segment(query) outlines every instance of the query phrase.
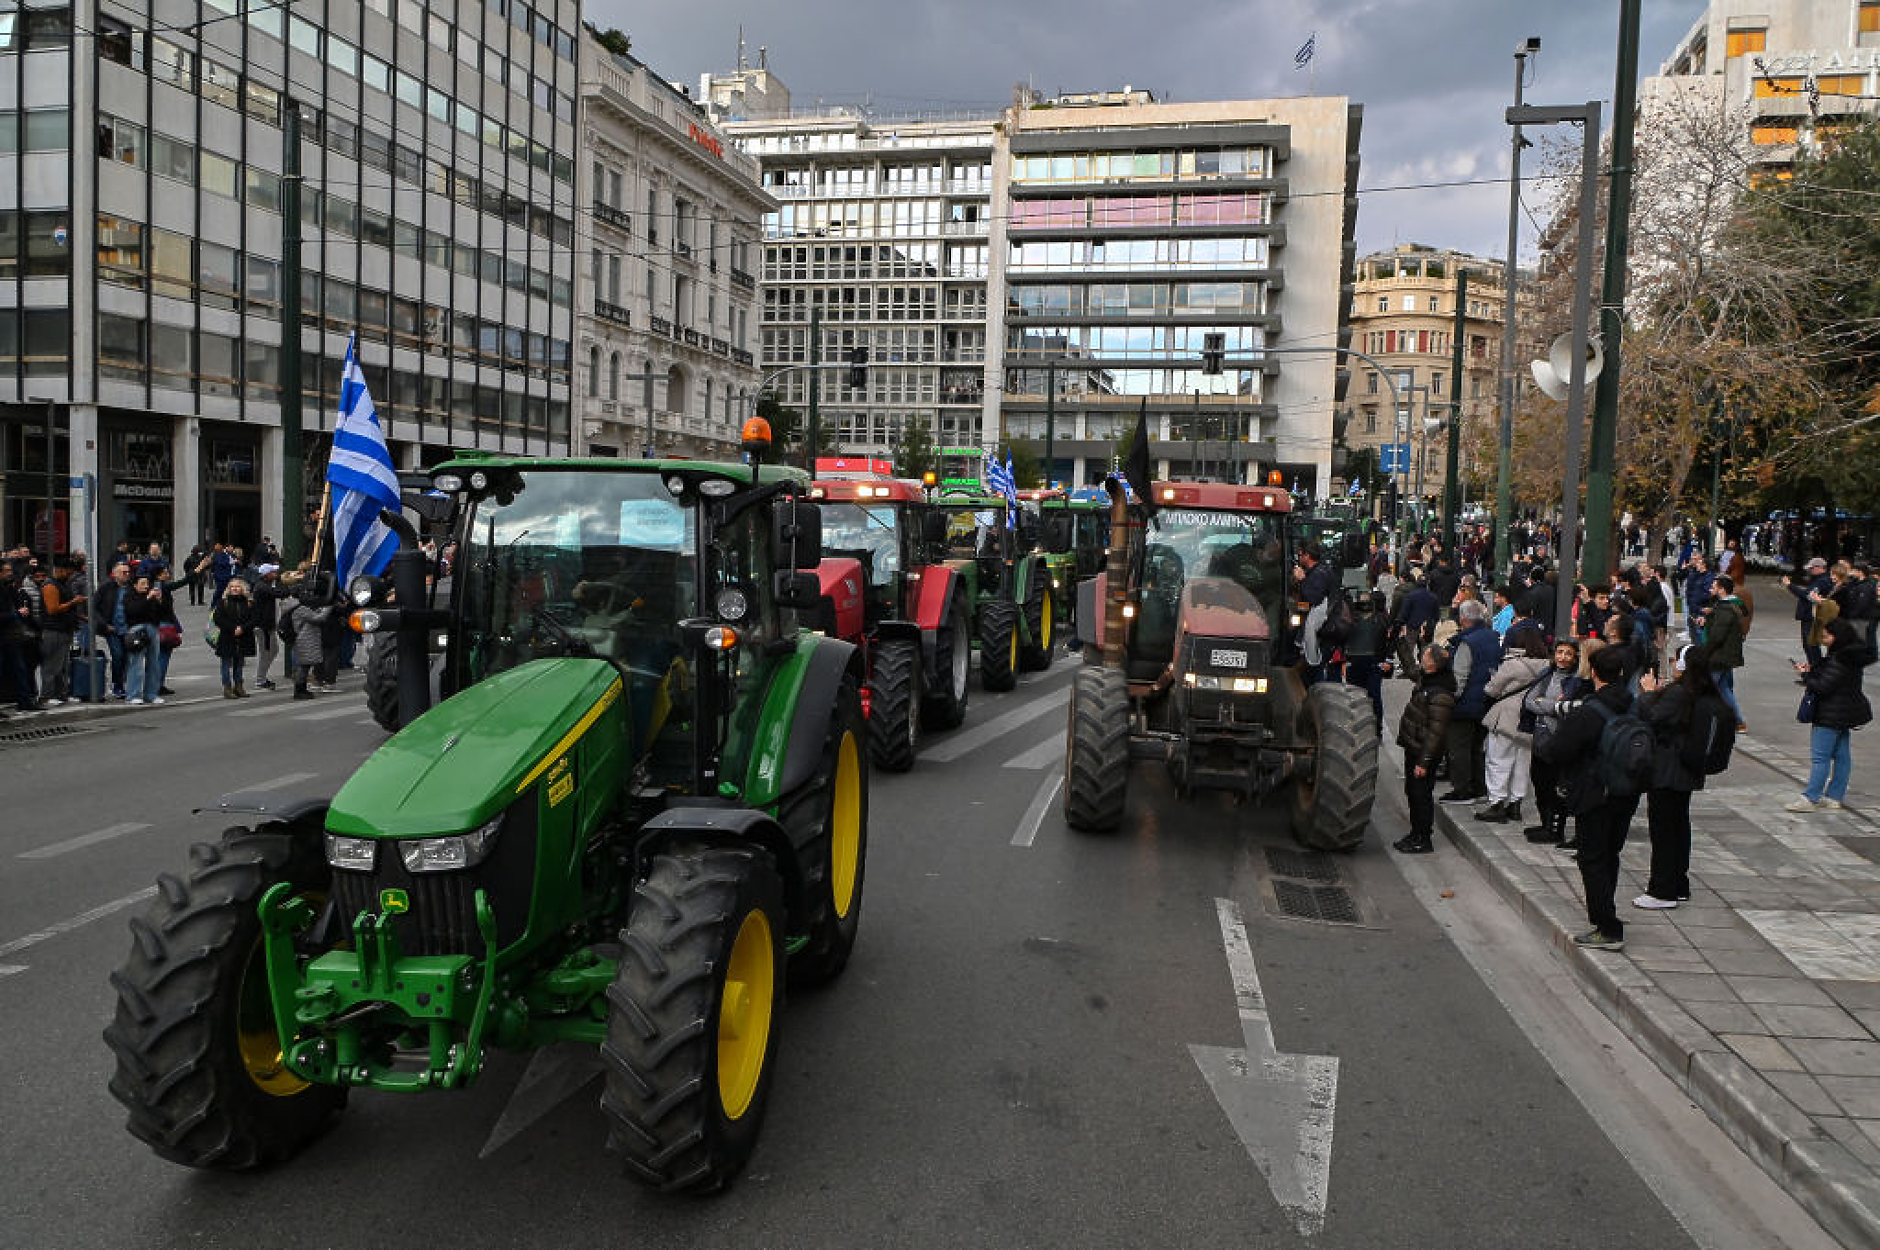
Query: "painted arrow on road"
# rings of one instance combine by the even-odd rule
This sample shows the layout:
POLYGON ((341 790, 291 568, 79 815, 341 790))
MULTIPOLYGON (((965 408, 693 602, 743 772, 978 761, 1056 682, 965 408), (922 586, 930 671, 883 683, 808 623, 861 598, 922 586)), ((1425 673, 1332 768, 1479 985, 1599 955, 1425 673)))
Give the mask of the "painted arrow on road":
POLYGON ((1216 903, 1244 1041, 1244 1049, 1189 1045, 1192 1054, 1234 1129, 1280 1205, 1303 1236, 1322 1231, 1327 1203, 1339 1062, 1335 1056, 1279 1054, 1244 924, 1235 902, 1217 898, 1216 903))

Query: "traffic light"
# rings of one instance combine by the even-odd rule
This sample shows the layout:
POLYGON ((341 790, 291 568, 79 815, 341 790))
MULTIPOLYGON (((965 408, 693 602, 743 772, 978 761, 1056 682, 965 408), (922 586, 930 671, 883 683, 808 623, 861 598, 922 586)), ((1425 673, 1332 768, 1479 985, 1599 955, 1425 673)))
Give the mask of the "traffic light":
POLYGON ((868 348, 864 346, 856 346, 849 351, 848 366, 846 373, 846 383, 849 388, 859 390, 866 386, 866 370, 869 354, 868 348))
POLYGON ((1203 373, 1211 375, 1221 375, 1224 370, 1225 334, 1221 332, 1209 332, 1204 335, 1203 362, 1203 373))

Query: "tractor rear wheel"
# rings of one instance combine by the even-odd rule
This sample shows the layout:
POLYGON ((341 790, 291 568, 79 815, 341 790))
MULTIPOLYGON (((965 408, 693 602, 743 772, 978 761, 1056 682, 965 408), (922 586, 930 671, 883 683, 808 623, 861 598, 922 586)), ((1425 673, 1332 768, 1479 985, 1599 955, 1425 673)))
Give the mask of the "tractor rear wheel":
POLYGON ((983 689, 993 692, 1009 691, 1014 688, 1019 659, 1018 606, 1006 600, 989 600, 981 605, 979 615, 980 672, 983 689))
POLYGON ((605 1083, 601 1104, 609 1125, 609 1143, 636 1177, 665 1191, 708 1191, 723 1187, 743 1168, 757 1140, 774 1069, 786 928, 781 880, 768 854, 746 847, 678 845, 655 857, 646 880, 638 886, 615 977, 606 994, 610 1007, 603 1053, 605 1083))
POLYGON ((921 698, 919 657, 917 645, 909 640, 883 642, 876 650, 871 681, 871 700, 868 719, 869 739, 874 764, 889 772, 905 772, 912 768, 919 747, 921 698))
POLYGON ((812 914, 807 944, 788 962, 791 983, 800 986, 818 985, 836 978, 845 969, 858 932, 866 864, 869 775, 864 754, 867 729, 861 714, 859 696, 853 683, 845 680, 838 692, 826 737, 819 774, 822 779, 822 843, 828 864, 819 884, 812 882, 812 914))
POLYGON ((1129 751, 1130 711, 1126 678, 1120 670, 1088 665, 1074 674, 1070 701, 1063 806, 1066 822, 1073 828, 1097 833, 1118 828, 1125 813, 1130 760, 1129 751))
POLYGON ((1313 748, 1310 764, 1294 776, 1291 809, 1292 827, 1296 839, 1313 850, 1348 851, 1359 846, 1370 818, 1378 769, 1378 742, 1373 711, 1365 693, 1357 687, 1327 681, 1309 687, 1295 726, 1300 741, 1313 748))
POLYGON ((230 828, 219 842, 191 846, 191 869, 185 879, 163 873, 150 906, 130 922, 133 944, 129 958, 110 978, 117 997, 114 1019, 103 1035, 118 1061, 108 1089, 129 1111, 127 1129, 167 1160, 193 1167, 240 1170, 287 1160, 322 1133, 347 1101, 345 1088, 306 1083, 285 1066, 267 981, 258 904, 266 891, 282 881, 313 897, 328 892, 330 876, 318 837, 295 837, 286 824, 272 823, 256 829, 230 828))
POLYGON ((375 635, 366 659, 364 677, 367 710, 378 725, 389 733, 396 733, 400 727, 398 696, 398 681, 399 667, 394 635, 388 634, 375 635))
POLYGON ((928 728, 941 729, 956 727, 964 721, 970 692, 971 636, 969 632, 967 611, 962 597, 956 594, 943 626, 936 631, 934 677, 926 686, 922 711, 923 724, 928 728))
POLYGON ((1052 663, 1056 640, 1055 606, 1048 569, 1040 562, 1035 566, 1030 590, 1023 612, 1030 643, 1021 647, 1020 666, 1028 672, 1048 669, 1052 663))

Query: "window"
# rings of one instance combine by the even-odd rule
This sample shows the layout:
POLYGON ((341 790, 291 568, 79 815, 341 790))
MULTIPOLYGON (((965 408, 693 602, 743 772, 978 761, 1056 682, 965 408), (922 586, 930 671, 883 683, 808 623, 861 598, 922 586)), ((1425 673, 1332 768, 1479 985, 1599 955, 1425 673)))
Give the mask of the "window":
POLYGON ((68 149, 70 145, 69 126, 69 112, 65 109, 30 110, 24 114, 24 147, 26 151, 54 151, 68 149))
POLYGON ((190 389, 195 368, 195 337, 187 327, 154 323, 149 328, 149 340, 152 365, 151 381, 154 386, 184 390, 190 389))
POLYGON ((1863 37, 1860 41, 1860 46, 1872 46, 1873 41, 1863 36, 1880 34, 1880 3, 1875 0, 1862 0, 1858 12, 1858 31, 1863 37))
POLYGON ((249 253, 245 258, 244 288, 246 309, 252 314, 270 317, 278 316, 280 305, 280 268, 277 262, 249 253))
POLYGON ((280 94, 272 88, 250 79, 244 83, 244 96, 245 110, 249 116, 270 125, 278 125, 280 121, 280 94))
POLYGON ((186 299, 190 298, 194 282, 194 264, 193 241, 187 236, 153 227, 150 231, 150 249, 149 256, 152 293, 186 299))
POLYGON ((270 172, 249 167, 246 171, 246 198, 249 206, 279 213, 281 206, 281 179, 270 172))
POLYGON ((145 339, 145 324, 142 320, 100 312, 98 319, 98 351, 101 376, 141 383, 146 360, 145 339))
POLYGON ((71 41, 71 25, 69 8, 61 7, 27 11, 24 15, 24 48, 28 51, 68 48, 71 41))
POLYGON ((239 345, 236 339, 205 331, 199 334, 199 387, 202 394, 234 397, 239 391, 239 345))
POLYGON ((139 223, 101 213, 97 218, 96 262, 100 280, 141 288, 144 280, 143 227, 139 223))
POLYGON ((363 56, 362 78, 366 85, 389 94, 391 90, 391 67, 384 62, 368 53, 363 56))
POLYGON ((237 307, 237 298, 240 293, 240 259, 238 253, 229 247, 202 239, 197 245, 201 301, 206 306, 232 309, 237 307))
POLYGON ((239 165, 236 161, 204 149, 200 154, 200 184, 202 189, 234 199, 238 196, 239 165))
POLYGON ((98 154, 101 159, 115 161, 139 168, 143 166, 145 143, 143 126, 106 115, 100 115, 98 125, 98 154))
POLYGON ((318 27, 296 16, 291 18, 289 24, 289 42, 292 47, 314 58, 319 58, 321 53, 321 33, 318 27))
POLYGON ((278 39, 283 37, 283 7, 275 0, 245 0, 245 22, 253 29, 278 39))
POLYGON ((30 211, 25 214, 26 240, 24 277, 67 277, 70 270, 70 256, 68 218, 64 209, 47 211, 30 211))
POLYGON ((1428 311, 1434 313, 1439 311, 1439 297, 1433 295, 1428 297, 1428 311))
POLYGON ((240 76, 236 70, 204 57, 201 62, 200 94, 204 100, 234 110, 240 108, 240 76))
POLYGON ((243 346, 243 378, 246 397, 251 400, 274 400, 278 395, 280 366, 278 347, 248 339, 243 346))
POLYGON ((68 309, 28 309, 23 312, 23 350, 25 373, 29 376, 59 376, 67 373, 71 344, 71 321, 68 309))
POLYGON ((1379 296, 1377 302, 1377 311, 1380 313, 1385 313, 1389 311, 1389 301, 1388 296, 1379 296))
POLYGON ((152 39, 150 43, 152 64, 151 73, 155 81, 168 83, 184 91, 194 91, 194 54, 162 39, 152 39))
POLYGON ((1731 58, 1766 51, 1767 28, 1730 29, 1726 35, 1726 57, 1731 58))
POLYGON ((1439 396, 1443 394, 1443 386, 1444 374, 1439 371, 1432 371, 1431 376, 1430 389, 1432 395, 1439 396))
POLYGON ((102 14, 97 17, 99 54, 102 58, 139 71, 144 69, 144 34, 123 22, 102 14))
POLYGON ((1367 394, 1376 395, 1378 392, 1379 375, 1373 371, 1367 374, 1367 394))
POLYGON ((189 184, 194 184, 196 151, 193 145, 184 141, 171 138, 153 131, 150 137, 151 170, 158 175, 189 184))

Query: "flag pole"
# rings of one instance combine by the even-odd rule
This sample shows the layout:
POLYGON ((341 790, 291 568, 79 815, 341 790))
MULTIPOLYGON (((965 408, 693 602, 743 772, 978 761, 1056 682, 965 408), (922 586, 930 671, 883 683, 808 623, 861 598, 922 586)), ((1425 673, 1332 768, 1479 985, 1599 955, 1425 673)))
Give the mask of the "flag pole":
POLYGON ((326 533, 333 484, 329 481, 324 484, 316 520, 311 559, 311 575, 317 578, 321 562, 323 541, 326 533))

